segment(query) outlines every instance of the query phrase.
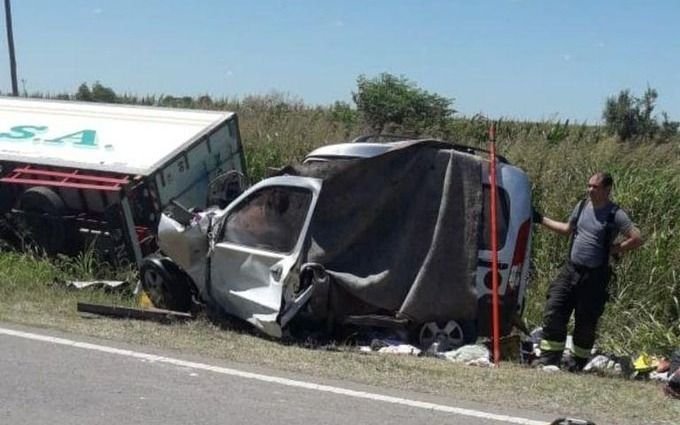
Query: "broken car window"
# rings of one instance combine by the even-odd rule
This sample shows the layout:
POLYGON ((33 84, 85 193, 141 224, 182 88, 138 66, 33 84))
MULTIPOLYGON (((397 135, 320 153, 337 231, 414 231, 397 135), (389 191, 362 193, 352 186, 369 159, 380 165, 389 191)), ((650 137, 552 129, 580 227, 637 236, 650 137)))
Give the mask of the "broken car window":
POLYGON ((226 219, 225 230, 221 241, 229 242, 254 248, 263 249, 281 253, 287 253, 293 250, 301 232, 312 198, 312 193, 307 188, 276 186, 264 188, 254 193, 239 204, 229 215, 226 219))

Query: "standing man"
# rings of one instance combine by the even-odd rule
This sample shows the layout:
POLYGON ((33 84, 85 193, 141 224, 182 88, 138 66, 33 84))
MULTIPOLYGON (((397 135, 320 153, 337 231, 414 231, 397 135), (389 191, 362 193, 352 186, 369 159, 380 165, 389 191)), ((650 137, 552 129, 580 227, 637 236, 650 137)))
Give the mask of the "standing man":
POLYGON ((573 371, 579 371, 587 364, 596 336, 597 323, 603 312, 608 296, 607 286, 610 276, 609 255, 618 255, 641 246, 642 242, 639 229, 634 225, 626 212, 609 199, 613 183, 612 175, 604 172, 598 172, 589 179, 587 186, 588 197, 577 204, 570 216, 568 222, 560 222, 543 216, 534 210, 533 221, 540 224, 557 233, 571 237, 567 260, 557 276, 549 286, 543 321, 543 337, 540 343, 541 355, 536 364, 560 366, 567 335, 567 325, 573 311, 575 321, 573 338, 574 348, 574 360, 569 369, 573 371), (613 244, 614 240, 619 233, 625 238, 619 243, 613 244))

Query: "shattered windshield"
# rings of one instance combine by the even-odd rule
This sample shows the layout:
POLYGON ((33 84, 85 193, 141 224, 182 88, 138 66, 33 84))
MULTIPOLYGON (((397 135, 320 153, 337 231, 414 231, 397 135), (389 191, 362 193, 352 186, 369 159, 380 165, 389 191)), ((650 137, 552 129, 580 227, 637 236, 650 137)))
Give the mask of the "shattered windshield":
POLYGON ((264 188, 254 193, 239 204, 228 216, 221 241, 229 242, 254 248, 263 249, 280 253, 288 253, 293 250, 301 232, 312 198, 312 192, 307 189, 296 187, 275 186, 264 188))

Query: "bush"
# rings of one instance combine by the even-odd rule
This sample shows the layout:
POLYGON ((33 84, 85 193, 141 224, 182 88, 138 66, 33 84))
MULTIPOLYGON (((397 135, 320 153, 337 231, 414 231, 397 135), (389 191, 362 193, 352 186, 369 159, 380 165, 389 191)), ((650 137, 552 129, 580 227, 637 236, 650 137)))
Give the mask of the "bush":
POLYGON ((618 95, 607 98, 603 112, 603 117, 607 128, 611 134, 615 134, 623 141, 642 137, 653 139, 667 140, 677 134, 680 123, 669 121, 668 116, 664 111, 663 120, 660 124, 653 114, 658 93, 655 89, 648 88, 642 98, 634 97, 629 90, 622 90, 618 95))
POLYGON ((451 108, 452 100, 426 91, 419 88, 405 77, 397 77, 388 73, 382 73, 377 77, 370 79, 362 75, 357 78, 357 92, 352 93, 353 99, 367 126, 376 133, 381 133, 386 130, 399 132, 407 134, 419 135, 427 130, 431 131, 440 129, 446 126, 448 120, 455 111, 451 108))

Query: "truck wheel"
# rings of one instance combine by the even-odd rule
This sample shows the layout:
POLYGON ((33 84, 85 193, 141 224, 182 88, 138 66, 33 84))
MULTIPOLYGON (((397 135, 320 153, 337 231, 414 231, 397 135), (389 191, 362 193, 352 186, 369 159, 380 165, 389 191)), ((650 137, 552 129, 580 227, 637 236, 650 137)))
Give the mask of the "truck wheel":
POLYGON ((156 257, 144 259, 140 269, 140 276, 142 287, 155 307, 175 311, 186 312, 191 309, 192 295, 190 287, 187 283, 186 277, 166 266, 160 258, 156 257))
POLYGON ((13 206, 16 198, 12 196, 13 194, 9 187, 0 185, 0 216, 1 216, 10 211, 13 206))
POLYGON ((23 222, 32 240, 49 255, 53 255, 60 252, 65 252, 69 243, 67 235, 66 225, 61 218, 66 211, 65 203, 59 195, 47 187, 38 186, 29 188, 20 195, 19 200, 19 208, 26 213, 23 217, 23 222))

